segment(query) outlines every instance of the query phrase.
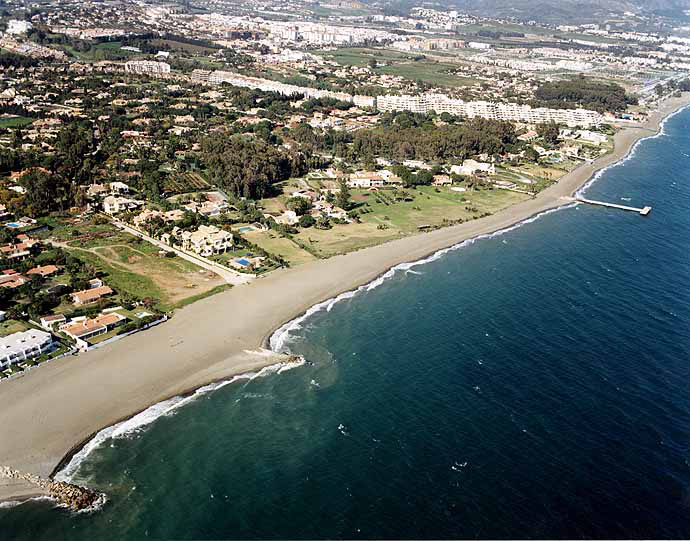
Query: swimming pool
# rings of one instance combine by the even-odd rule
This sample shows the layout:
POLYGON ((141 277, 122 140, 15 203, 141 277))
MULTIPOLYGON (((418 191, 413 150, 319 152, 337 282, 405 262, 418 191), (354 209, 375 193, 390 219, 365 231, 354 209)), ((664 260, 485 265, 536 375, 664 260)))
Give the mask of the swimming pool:
POLYGON ((239 232, 242 233, 254 231, 257 229, 253 226, 245 226, 240 228, 239 227, 239 232))
POLYGON ((14 223, 9 223, 4 225, 7 227, 12 228, 20 228, 24 226, 22 224, 14 223))
POLYGON ((242 266, 247 267, 251 265, 251 262, 246 259, 242 258, 239 258, 235 260, 236 263, 242 266))

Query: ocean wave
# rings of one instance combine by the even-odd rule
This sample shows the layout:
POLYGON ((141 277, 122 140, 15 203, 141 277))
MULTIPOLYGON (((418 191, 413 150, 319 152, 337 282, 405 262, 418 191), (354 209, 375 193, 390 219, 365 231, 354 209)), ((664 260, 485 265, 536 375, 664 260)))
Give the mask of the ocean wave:
POLYGON ((126 420, 108 427, 99 432, 71 458, 68 464, 55 475, 55 481, 73 482, 82 464, 89 455, 109 440, 126 438, 138 434, 155 421, 162 417, 172 415, 181 407, 211 392, 241 380, 249 381, 276 373, 279 374, 302 365, 306 362, 302 357, 294 361, 277 363, 263 368, 257 372, 247 372, 222 381, 203 386, 190 395, 182 396, 177 396, 153 405, 136 415, 126 420))
POLYGON ((396 265, 372 281, 357 288, 343 293, 314 305, 303 314, 285 324, 275 331, 268 341, 273 352, 287 352, 287 344, 296 331, 302 329, 302 324, 313 315, 323 310, 330 312, 334 305, 343 300, 351 298, 360 293, 373 290, 395 275, 398 271, 409 272, 414 267, 424 265, 436 261, 448 253, 471 245, 480 240, 497 237, 503 235, 535 221, 546 215, 569 208, 574 208, 578 204, 572 203, 544 211, 503 229, 487 234, 483 234, 460 242, 449 247, 438 250, 431 255, 416 261, 403 263, 396 265))

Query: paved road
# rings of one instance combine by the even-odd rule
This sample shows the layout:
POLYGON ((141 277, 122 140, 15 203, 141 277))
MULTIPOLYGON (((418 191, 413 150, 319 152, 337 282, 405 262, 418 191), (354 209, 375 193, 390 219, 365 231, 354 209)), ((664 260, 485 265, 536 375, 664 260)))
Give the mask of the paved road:
POLYGON ((141 238, 165 251, 171 251, 175 253, 180 257, 195 264, 200 267, 215 273, 222 277, 228 283, 234 285, 239 285, 251 282, 254 278, 254 276, 230 270, 207 259, 186 252, 174 247, 168 245, 141 232, 122 222, 113 219, 112 222, 115 226, 133 235, 141 238))

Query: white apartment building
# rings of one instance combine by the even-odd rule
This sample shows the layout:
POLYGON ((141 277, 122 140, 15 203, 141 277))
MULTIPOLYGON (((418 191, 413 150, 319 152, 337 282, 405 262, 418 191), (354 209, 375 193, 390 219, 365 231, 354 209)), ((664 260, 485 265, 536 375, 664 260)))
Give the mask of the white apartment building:
POLYGON ((579 126, 586 128, 603 124, 603 116, 598 112, 582 109, 561 109, 533 108, 528 105, 522 105, 511 103, 501 103, 481 101, 469 102, 450 98, 442 94, 424 94, 418 96, 404 95, 400 96, 390 95, 377 97, 377 108, 381 111, 407 111, 424 114, 434 111, 439 114, 445 112, 456 115, 471 118, 478 117, 497 120, 504 120, 529 123, 543 123, 552 121, 572 127, 579 126))
POLYGON ((133 60, 125 63, 125 70, 130 73, 147 74, 159 74, 170 73, 171 69, 169 64, 162 62, 143 60, 133 60))
POLYGON ((211 72, 204 70, 193 70, 192 80, 201 83, 215 84, 228 83, 234 86, 273 92, 288 96, 303 95, 307 98, 330 98, 353 103, 358 106, 374 107, 383 112, 398 111, 407 111, 424 114, 434 111, 439 114, 444 112, 469 118, 480 117, 490 119, 532 123, 542 123, 552 121, 572 127, 580 126, 586 128, 603 124, 603 116, 598 112, 582 109, 563 109, 533 108, 528 105, 520 105, 512 103, 499 103, 482 101, 468 102, 451 98, 447 95, 430 93, 418 95, 388 95, 375 97, 355 95, 287 84, 265 79, 250 77, 226 71, 218 70, 211 72))
POLYGON ((14 333, 8 336, 0 338, 0 369, 5 369, 10 366, 41 355, 50 352, 54 346, 54 341, 52 336, 49 332, 33 329, 14 333))

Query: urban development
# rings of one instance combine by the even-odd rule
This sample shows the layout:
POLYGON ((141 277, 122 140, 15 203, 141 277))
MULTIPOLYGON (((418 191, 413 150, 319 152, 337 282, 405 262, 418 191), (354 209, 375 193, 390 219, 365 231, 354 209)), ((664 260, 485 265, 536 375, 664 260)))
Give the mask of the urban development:
POLYGON ((232 287, 240 287, 271 272, 487 216, 532 198, 571 171, 611 152, 617 131, 644 123, 661 100, 690 89, 690 30, 659 19, 632 15, 612 22, 561 25, 514 19, 493 19, 440 8, 396 11, 348 0, 327 3, 293 0, 234 2, 220 1, 196 3, 108 2, 37 5, 10 1, 3 4, 0 64, 0 378, 11 378, 48 360, 97 348, 167 321, 180 307, 232 287))

